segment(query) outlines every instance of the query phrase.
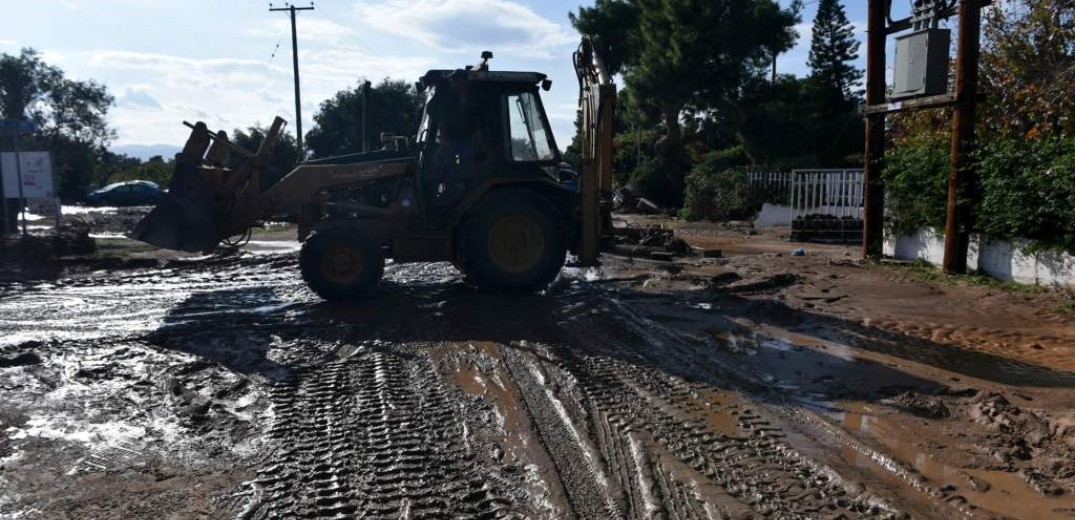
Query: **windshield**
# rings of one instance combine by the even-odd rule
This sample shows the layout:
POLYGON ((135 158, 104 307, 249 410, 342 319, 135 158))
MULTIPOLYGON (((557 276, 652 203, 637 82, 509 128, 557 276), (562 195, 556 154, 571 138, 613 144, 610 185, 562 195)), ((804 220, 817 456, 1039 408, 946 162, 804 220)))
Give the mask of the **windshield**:
POLYGON ((510 149, 512 159, 518 161, 546 161, 555 159, 552 140, 538 97, 531 92, 508 95, 507 98, 509 119, 510 149))
POLYGON ((429 87, 426 91, 426 97, 422 116, 417 135, 417 143, 425 143, 432 137, 429 130, 431 124, 429 110, 430 103, 435 93, 435 88, 429 87))

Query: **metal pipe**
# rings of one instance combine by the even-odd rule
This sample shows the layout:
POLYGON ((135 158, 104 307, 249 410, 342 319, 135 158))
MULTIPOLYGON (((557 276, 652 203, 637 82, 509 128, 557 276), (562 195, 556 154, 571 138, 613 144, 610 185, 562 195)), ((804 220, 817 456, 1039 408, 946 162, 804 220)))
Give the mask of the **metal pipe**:
POLYGON ((26 200, 24 194, 23 182, 21 170, 20 155, 18 145, 18 125, 12 126, 12 142, 14 157, 15 167, 18 185, 19 202, 22 220, 22 236, 25 238, 27 234, 26 215, 26 200))

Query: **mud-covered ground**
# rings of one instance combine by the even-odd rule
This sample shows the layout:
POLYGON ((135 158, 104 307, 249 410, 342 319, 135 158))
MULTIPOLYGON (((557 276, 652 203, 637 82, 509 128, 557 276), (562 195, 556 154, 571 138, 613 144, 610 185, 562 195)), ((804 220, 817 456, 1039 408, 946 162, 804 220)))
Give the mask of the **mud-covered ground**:
POLYGON ((723 248, 726 258, 682 258, 673 263, 607 257, 601 269, 567 268, 546 294, 523 296, 481 292, 465 285, 450 264, 389 265, 378 298, 347 305, 322 303, 303 286, 289 245, 256 247, 252 252, 161 261, 149 269, 126 263, 123 268, 0 283, 0 518, 843 518, 1075 518, 1075 319, 1063 294, 923 280, 904 268, 856 264, 841 246, 808 246, 807 257, 791 257, 787 242, 708 230, 683 232, 696 245, 723 248))

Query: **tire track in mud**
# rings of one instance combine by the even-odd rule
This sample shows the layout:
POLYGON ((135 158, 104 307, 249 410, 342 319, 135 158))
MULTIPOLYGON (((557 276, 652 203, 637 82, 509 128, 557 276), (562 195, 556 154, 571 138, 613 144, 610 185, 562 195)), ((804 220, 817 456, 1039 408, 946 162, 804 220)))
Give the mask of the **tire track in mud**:
POLYGON ((257 471, 257 478, 250 483, 248 501, 240 518, 300 517, 311 518, 421 518, 446 517, 493 518, 509 517, 509 501, 486 469, 479 466, 463 444, 464 431, 453 404, 427 362, 407 352, 365 349, 351 358, 304 369, 295 381, 275 385, 271 392, 276 420, 268 435, 278 445, 270 463, 257 471))
MULTIPOLYGON (((607 330, 593 320, 568 319, 560 322, 569 338, 566 344, 550 346, 550 350, 563 356, 559 377, 570 380, 558 386, 573 386, 586 415, 584 420, 601 451, 601 457, 616 482, 607 487, 626 517, 633 518, 693 518, 762 516, 780 518, 821 517, 899 517, 899 513, 862 486, 844 480, 834 470, 803 455, 784 442, 785 431, 765 410, 742 404, 737 398, 728 399, 723 411, 712 396, 713 385, 687 381, 675 374, 688 376, 702 372, 711 379, 714 371, 723 373, 728 367, 713 366, 708 354, 693 346, 687 347, 672 334, 659 328, 628 326, 622 313, 630 311, 610 299, 601 299, 594 308, 612 309, 613 327, 607 330), (711 423, 715 415, 722 415, 738 424, 731 433, 711 423)), ((577 484, 569 477, 564 479, 569 490, 577 484)), ((739 386, 727 381, 723 388, 739 386)))

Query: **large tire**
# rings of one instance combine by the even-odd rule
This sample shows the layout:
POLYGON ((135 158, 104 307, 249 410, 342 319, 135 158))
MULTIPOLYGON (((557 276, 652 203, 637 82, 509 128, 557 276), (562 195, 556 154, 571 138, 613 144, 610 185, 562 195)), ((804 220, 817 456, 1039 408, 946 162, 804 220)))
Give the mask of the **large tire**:
POLYGON ((532 292, 544 288, 553 281, 564 265, 566 254, 566 241, 559 210, 543 196, 533 191, 524 189, 506 189, 496 191, 483 198, 465 221, 459 237, 459 259, 468 281, 481 287, 532 292))
POLYGON ((376 290, 384 271, 384 257, 379 244, 357 227, 340 225, 314 231, 302 244, 299 262, 303 279, 314 292, 327 301, 355 300, 370 295, 376 290))

